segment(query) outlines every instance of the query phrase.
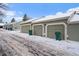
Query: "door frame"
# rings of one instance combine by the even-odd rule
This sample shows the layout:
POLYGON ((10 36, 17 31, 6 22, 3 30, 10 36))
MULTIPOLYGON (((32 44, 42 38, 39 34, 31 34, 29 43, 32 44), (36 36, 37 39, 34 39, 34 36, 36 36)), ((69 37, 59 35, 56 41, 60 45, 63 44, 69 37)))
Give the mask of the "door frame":
POLYGON ((47 27, 50 25, 64 25, 64 39, 67 40, 67 25, 63 22, 59 22, 57 23, 50 23, 46 24, 46 28, 45 26, 46 32, 45 30, 46 34, 46 38, 47 36, 47 27))

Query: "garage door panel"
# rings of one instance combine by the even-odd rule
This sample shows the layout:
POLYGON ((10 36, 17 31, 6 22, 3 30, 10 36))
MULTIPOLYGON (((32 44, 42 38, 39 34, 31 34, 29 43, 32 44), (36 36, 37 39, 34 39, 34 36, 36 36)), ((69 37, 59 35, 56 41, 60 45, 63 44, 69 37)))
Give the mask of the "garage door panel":
POLYGON ((73 25, 68 25, 68 31, 69 39, 72 40, 79 41, 79 24, 71 24, 73 25))
POLYGON ((54 33, 56 32, 51 32, 51 31, 47 33, 47 35, 50 39, 51 38, 55 39, 55 34, 54 33))
POLYGON ((49 25, 47 29, 53 30, 53 29, 57 30, 58 29, 62 29, 63 31, 64 27, 65 26, 57 25, 49 25), (53 26, 53 27, 52 28, 52 26, 53 26))
POLYGON ((41 36, 42 36, 42 29, 43 29, 42 25, 38 25, 34 26, 34 35, 41 36))
POLYGON ((55 32, 61 32, 61 36, 63 37, 60 38, 64 39, 64 26, 62 25, 48 25, 47 30, 47 36, 51 38, 55 38, 53 39, 57 38, 55 36, 55 32))
POLYGON ((22 28, 21 28, 23 33, 29 33, 30 27, 30 25, 25 25, 27 26, 22 26, 22 28))

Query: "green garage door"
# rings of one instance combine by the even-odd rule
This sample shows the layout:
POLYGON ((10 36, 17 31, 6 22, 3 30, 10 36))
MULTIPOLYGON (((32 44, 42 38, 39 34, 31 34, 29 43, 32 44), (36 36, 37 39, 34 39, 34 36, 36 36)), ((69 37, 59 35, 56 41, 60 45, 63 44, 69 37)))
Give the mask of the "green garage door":
POLYGON ((34 28, 34 33, 33 34, 38 36, 42 36, 42 30, 43 32, 42 28, 43 29, 42 25, 35 25, 34 28))
POLYGON ((64 26, 62 25, 48 25, 47 28, 47 37, 56 39, 55 32, 60 32, 61 34, 61 39, 64 39, 64 26))
POLYGON ((30 27, 30 25, 24 25, 26 26, 21 26, 21 32, 25 33, 29 33, 30 27))

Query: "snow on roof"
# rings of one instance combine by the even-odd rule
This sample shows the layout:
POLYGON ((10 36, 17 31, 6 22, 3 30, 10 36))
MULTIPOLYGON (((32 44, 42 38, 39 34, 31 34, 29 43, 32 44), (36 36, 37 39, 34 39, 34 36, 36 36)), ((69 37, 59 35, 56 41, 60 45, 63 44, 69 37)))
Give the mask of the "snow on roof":
POLYGON ((3 26, 4 24, 5 23, 0 23, 0 26, 3 26))
MULTIPOLYGON (((31 23, 29 22, 34 23, 43 22, 48 21, 52 21, 59 20, 63 19, 63 20, 68 18, 69 17, 70 17, 73 12, 69 12, 63 13, 60 12, 56 13, 56 15, 51 15, 45 16, 38 18, 31 19, 26 21, 21 22, 21 24, 27 23, 31 23)), ((78 21, 79 15, 75 14, 77 15, 75 15, 70 19, 70 23, 73 22, 78 21)))
POLYGON ((33 20, 37 20, 36 19, 35 17, 34 19, 32 19, 25 21, 21 22, 21 24, 32 22, 33 20))
POLYGON ((31 22, 33 23, 46 21, 52 20, 53 21, 65 18, 69 17, 71 14, 71 12, 67 13, 63 13, 59 14, 59 13, 55 15, 51 15, 44 17, 41 18, 37 20, 31 22))
POLYGON ((70 20, 69 22, 72 23, 79 23, 79 14, 75 14, 70 20))

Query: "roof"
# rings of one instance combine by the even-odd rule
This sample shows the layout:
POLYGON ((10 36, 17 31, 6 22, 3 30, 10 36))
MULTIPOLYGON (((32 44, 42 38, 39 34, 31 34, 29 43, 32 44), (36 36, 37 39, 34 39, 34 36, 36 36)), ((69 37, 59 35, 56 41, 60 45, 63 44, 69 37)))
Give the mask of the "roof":
POLYGON ((33 19, 31 19, 26 21, 22 21, 21 24, 29 23, 37 19, 35 18, 33 19))
POLYGON ((69 21, 69 24, 72 23, 79 23, 79 14, 75 13, 77 14, 75 14, 72 12, 67 12, 65 13, 53 15, 44 16, 39 18, 31 19, 27 21, 21 22, 21 24, 29 23, 33 23, 46 22, 50 21, 63 20, 68 19, 69 21), (71 16, 73 17, 70 18, 70 16, 71 16), (73 13, 74 15, 72 16, 72 15, 73 13), (69 18, 71 19, 69 20, 69 19, 69 18))
POLYGON ((68 17, 73 13, 70 12, 68 13, 66 13, 54 15, 50 15, 39 19, 34 21, 31 22, 33 23, 43 22, 48 21, 52 21, 64 19, 68 19, 68 17))

